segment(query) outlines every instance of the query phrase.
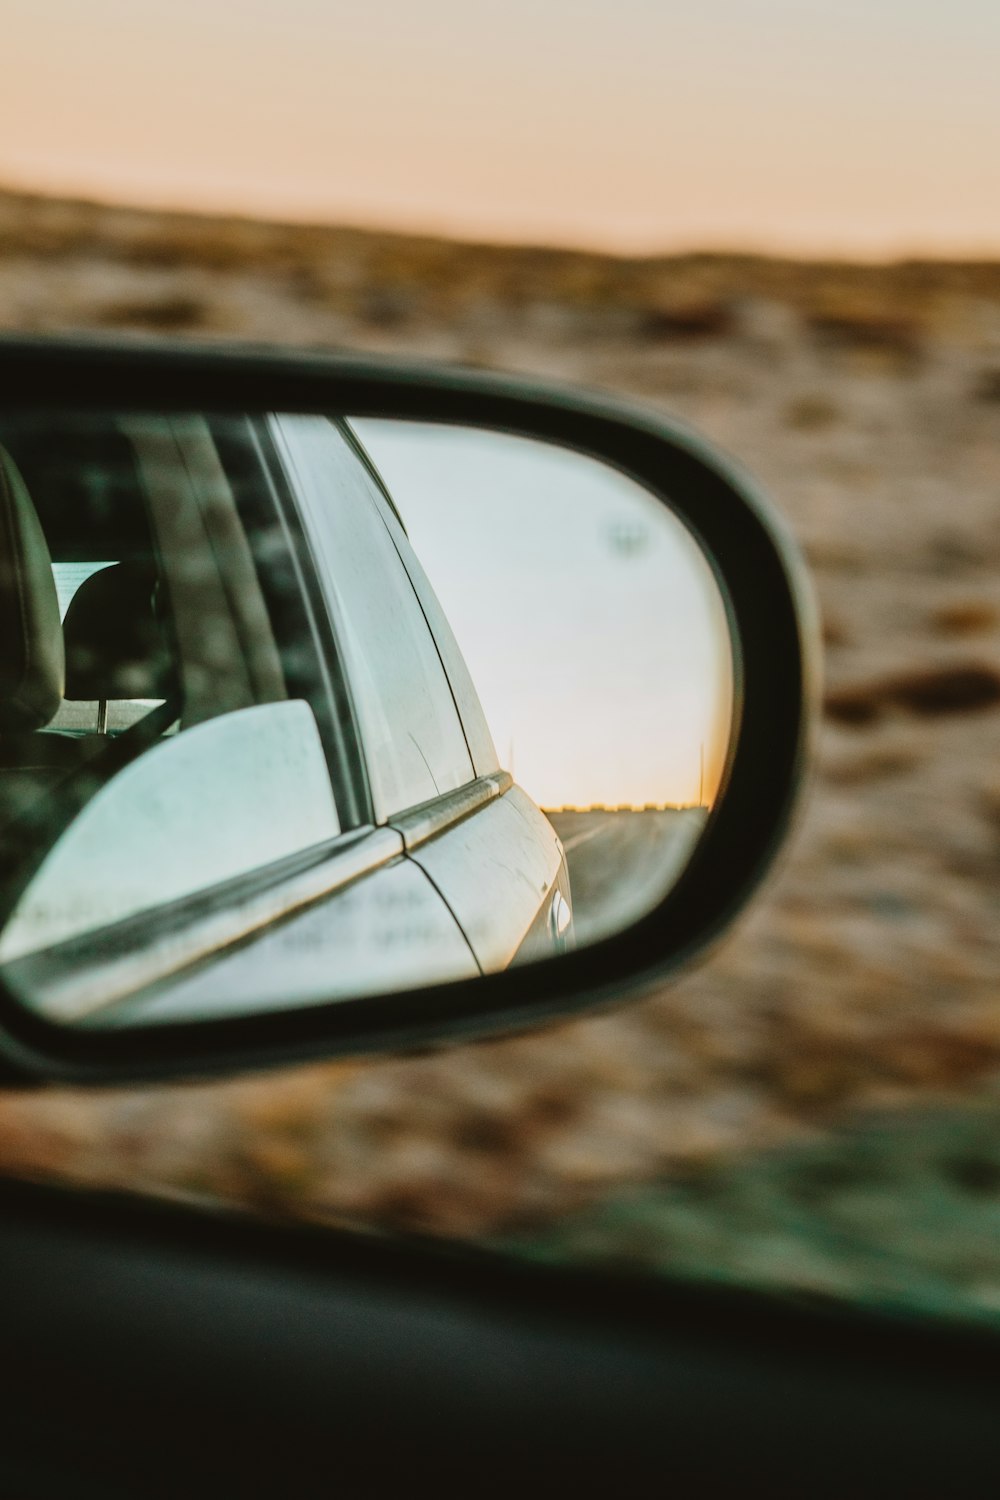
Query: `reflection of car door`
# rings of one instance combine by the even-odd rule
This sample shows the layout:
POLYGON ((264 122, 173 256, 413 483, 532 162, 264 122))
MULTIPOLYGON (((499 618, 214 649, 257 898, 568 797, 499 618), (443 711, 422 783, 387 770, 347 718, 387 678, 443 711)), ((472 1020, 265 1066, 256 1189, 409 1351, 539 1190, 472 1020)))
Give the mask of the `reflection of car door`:
POLYGON ((569 889, 561 847, 548 821, 501 767, 478 699, 457 645, 390 501, 347 431, 322 417, 272 417, 270 430, 285 473, 299 503, 322 577, 335 631, 342 645, 367 772, 374 819, 401 832, 411 861, 419 865, 455 915, 482 969, 496 971, 520 957, 537 956, 564 942, 569 919, 569 889))
MULTIPOLYGON (((310 646, 300 630, 290 641, 274 630, 264 575, 291 571, 275 554, 285 543, 280 526, 247 528, 215 437, 204 419, 188 416, 143 423, 102 417, 112 437, 129 445, 132 480, 120 504, 147 514, 161 583, 170 603, 170 678, 181 685, 156 739, 120 741, 116 714, 105 709, 106 733, 97 736, 79 796, 66 800, 61 783, 40 826, 29 879, 17 890, 0 942, 6 981, 30 991, 47 1017, 100 1026, 225 1011, 238 995, 240 1008, 288 995, 289 1004, 478 972, 457 923, 422 870, 404 860, 401 834, 345 817, 323 734, 322 686, 295 685, 286 671, 310 646)), ((86 622, 101 624, 87 651, 87 694, 105 701, 122 697, 116 642, 137 636, 116 580, 125 565, 88 572, 86 622)), ((82 535, 96 558, 121 557, 122 524, 97 502, 82 535)), ((47 517, 56 561, 68 546, 58 508, 47 517)), ((126 600, 133 611, 151 608, 148 584, 126 600)))

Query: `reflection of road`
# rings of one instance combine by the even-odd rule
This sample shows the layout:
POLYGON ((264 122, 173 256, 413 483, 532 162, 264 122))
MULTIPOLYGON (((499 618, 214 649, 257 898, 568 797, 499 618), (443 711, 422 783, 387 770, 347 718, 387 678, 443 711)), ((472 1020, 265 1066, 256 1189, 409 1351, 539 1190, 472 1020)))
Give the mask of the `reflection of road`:
POLYGON ((676 811, 608 811, 547 813, 565 848, 570 877, 577 943, 587 943, 622 929, 652 908, 675 883, 703 829, 707 814, 705 809, 687 809, 676 811))

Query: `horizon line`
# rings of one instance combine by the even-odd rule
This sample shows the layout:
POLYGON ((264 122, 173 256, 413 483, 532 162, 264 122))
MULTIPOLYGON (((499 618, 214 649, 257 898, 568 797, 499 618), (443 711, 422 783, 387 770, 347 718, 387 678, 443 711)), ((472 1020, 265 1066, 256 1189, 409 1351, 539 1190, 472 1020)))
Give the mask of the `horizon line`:
POLYGON ((37 202, 155 217, 321 232, 358 234, 450 244, 471 249, 504 250, 600 258, 626 265, 681 259, 741 260, 822 266, 831 265, 870 269, 928 265, 963 267, 1000 265, 1000 245, 948 251, 902 246, 880 253, 798 248, 778 242, 680 241, 647 249, 615 249, 595 241, 534 238, 526 233, 521 237, 493 236, 423 223, 420 227, 386 217, 362 221, 351 218, 320 218, 313 214, 209 207, 139 195, 109 196, 97 190, 48 188, 29 184, 0 173, 0 197, 28 199, 37 202))

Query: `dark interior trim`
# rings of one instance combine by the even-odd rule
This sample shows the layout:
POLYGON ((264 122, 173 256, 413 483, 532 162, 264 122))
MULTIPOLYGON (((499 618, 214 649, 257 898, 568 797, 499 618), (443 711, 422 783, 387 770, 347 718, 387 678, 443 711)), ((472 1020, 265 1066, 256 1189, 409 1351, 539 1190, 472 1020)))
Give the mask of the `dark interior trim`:
POLYGON ((993 1337, 979 1331, 709 1286, 535 1266, 433 1242, 386 1242, 375 1237, 198 1215, 171 1206, 0 1183, 0 1259, 4 1268, 4 1351, 0 1379, 5 1434, 0 1472, 34 1481, 16 1494, 171 1495, 208 1488, 215 1494, 368 1494, 407 1493, 462 1477, 466 1493, 569 1494, 642 1478, 644 1492, 668 1491, 679 1478, 699 1481, 696 1493, 854 1495, 993 1493, 1000 1468, 995 1435, 1000 1383, 993 1337))

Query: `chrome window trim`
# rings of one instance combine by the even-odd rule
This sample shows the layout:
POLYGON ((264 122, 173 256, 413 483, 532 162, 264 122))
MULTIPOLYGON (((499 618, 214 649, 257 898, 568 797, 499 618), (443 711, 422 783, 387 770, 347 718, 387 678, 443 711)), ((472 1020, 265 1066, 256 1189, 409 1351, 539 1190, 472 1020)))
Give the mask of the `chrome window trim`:
POLYGON ((450 792, 391 817, 388 825, 402 836, 407 853, 457 825, 492 801, 506 794, 514 785, 512 776, 505 770, 482 777, 450 792))

